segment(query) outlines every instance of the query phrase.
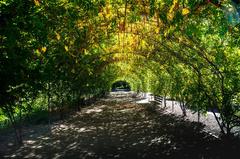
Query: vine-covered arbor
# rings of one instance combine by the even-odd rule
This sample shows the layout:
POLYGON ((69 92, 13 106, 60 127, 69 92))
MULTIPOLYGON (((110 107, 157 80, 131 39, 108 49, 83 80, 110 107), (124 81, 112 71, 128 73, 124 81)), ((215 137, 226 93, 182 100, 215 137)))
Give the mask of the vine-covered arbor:
POLYGON ((32 114, 36 110, 51 112, 58 109, 63 111, 66 106, 74 109, 82 105, 88 100, 102 95, 110 91, 113 83, 120 80, 127 81, 130 85, 131 89, 135 91, 150 92, 157 95, 167 96, 179 101, 183 101, 188 108, 203 113, 213 109, 220 113, 220 118, 216 117, 223 134, 230 135, 233 127, 239 125, 240 107, 240 35, 239 14, 240 2, 235 0, 109 0, 2 0, 0 4, 0 39, 1 43, 0 66, 0 121, 10 120, 14 127, 19 141, 21 143, 21 136, 19 131, 22 118, 32 114))

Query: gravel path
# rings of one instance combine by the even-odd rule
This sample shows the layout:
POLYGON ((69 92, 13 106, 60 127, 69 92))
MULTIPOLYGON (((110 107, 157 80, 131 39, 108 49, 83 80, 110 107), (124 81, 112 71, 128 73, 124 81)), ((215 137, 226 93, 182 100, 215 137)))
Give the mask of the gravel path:
MULTIPOLYGON (((215 137, 218 138, 218 137, 221 133, 221 131, 217 122, 212 112, 208 112, 205 114, 200 114, 200 120, 198 121, 198 113, 192 111, 188 109, 186 111, 186 119, 191 121, 198 122, 200 122, 205 125, 205 126, 204 130, 215 137)), ((166 103, 165 113, 170 114, 176 114, 174 115, 182 116, 182 111, 180 107, 180 103, 177 101, 171 101, 167 100, 166 103)), ((153 97, 149 94, 151 93, 144 93, 141 95, 144 99, 139 103, 150 103, 150 101, 153 101, 153 97)), ((240 137, 240 127, 237 127, 232 130, 235 133, 240 137)), ((162 105, 159 105, 159 107, 163 107, 164 102, 163 100, 162 105)), ((216 114, 219 118, 219 113, 217 113, 216 114)))
MULTIPOLYGON (((217 137, 220 135, 220 129, 216 120, 214 116, 211 112, 208 112, 208 113, 204 115, 202 114, 201 113, 199 122, 203 123, 205 126, 205 131, 217 137)), ((175 114, 181 116, 182 114, 182 110, 181 110, 179 102, 173 101, 167 101, 166 104, 166 112, 175 114)), ((189 119, 187 120, 198 122, 198 113, 194 113, 194 112, 190 110, 186 110, 186 119, 189 119)))
POLYGON ((170 108, 171 102, 166 104, 168 108, 164 110, 160 108, 157 110, 148 102, 148 98, 140 97, 133 92, 114 92, 107 98, 102 99, 90 106, 82 108, 81 112, 77 112, 65 119, 52 123, 51 128, 46 125, 32 125, 28 127, 24 127, 23 136, 24 134, 24 143, 21 147, 14 146, 13 134, 9 132, 4 134, 0 133, 0 158, 53 158, 57 159, 66 158, 95 159, 157 159, 161 158, 170 159, 180 159, 178 158, 190 159, 194 158, 199 159, 207 159, 205 158, 218 159, 232 158, 239 154, 240 145, 238 141, 231 142, 227 143, 215 138, 203 131, 204 125, 182 118, 181 113, 177 108, 177 102, 173 115, 170 108))

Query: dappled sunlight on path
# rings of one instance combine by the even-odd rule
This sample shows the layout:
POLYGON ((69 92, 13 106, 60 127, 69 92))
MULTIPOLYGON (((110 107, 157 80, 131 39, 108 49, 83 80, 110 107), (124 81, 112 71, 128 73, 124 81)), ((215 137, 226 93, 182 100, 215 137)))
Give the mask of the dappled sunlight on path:
MULTIPOLYGON (((218 139, 212 137, 202 131, 203 125, 193 122, 183 120, 183 118, 162 113, 162 110, 156 110, 149 104, 137 104, 132 101, 140 100, 136 97, 132 98, 132 93, 121 96, 113 95, 108 98, 100 100, 95 104, 89 107, 85 108, 80 112, 63 121, 56 123, 52 126, 51 134, 45 132, 42 134, 26 141, 24 145, 18 149, 5 153, 6 158, 12 157, 23 158, 21 157, 32 158, 70 158, 93 159, 121 158, 124 159, 147 158, 145 159, 164 158, 225 158, 229 155, 226 148, 224 152, 220 150, 223 146, 218 139)), ((231 149, 231 154, 234 155, 235 150, 231 149)))

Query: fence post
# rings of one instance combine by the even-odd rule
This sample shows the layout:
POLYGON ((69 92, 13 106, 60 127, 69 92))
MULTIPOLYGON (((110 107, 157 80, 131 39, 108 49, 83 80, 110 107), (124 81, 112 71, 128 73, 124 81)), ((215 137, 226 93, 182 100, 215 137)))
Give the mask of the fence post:
POLYGON ((198 115, 198 122, 200 122, 200 113, 199 108, 197 113, 198 115))
POLYGON ((163 99, 164 101, 164 108, 166 108, 166 97, 165 95, 163 99))

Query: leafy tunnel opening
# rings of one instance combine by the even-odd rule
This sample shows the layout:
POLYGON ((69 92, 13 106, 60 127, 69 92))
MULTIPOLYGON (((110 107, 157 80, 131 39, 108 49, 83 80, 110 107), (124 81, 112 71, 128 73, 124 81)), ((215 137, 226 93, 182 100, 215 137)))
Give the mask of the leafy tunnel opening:
POLYGON ((125 81, 116 81, 116 82, 112 84, 112 89, 110 90, 115 91, 131 91, 131 87, 129 83, 125 81))

